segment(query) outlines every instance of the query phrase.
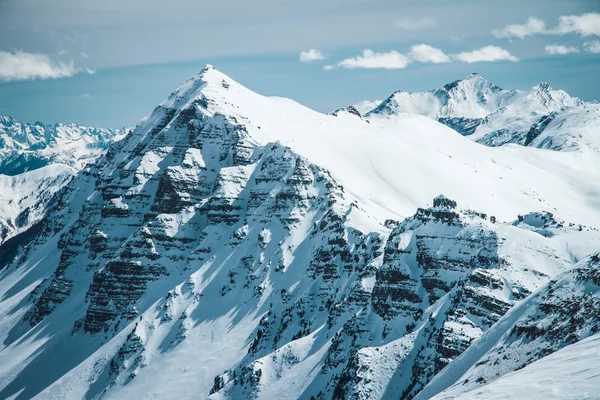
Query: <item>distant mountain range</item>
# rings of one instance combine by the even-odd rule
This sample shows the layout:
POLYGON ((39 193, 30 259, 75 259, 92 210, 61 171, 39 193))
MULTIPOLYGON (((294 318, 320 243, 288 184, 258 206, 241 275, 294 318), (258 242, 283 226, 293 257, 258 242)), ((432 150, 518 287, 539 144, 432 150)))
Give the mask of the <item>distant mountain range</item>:
POLYGON ((19 175, 2 177, 24 206, 36 211, 35 225, 21 229, 19 242, 0 245, 0 371, 0 398, 121 399, 254 399, 427 399, 480 398, 479 393, 506 393, 506 398, 532 398, 562 387, 573 388, 573 399, 583 396, 578 388, 597 384, 600 369, 595 365, 561 380, 558 364, 597 350, 600 327, 600 165, 598 105, 583 102, 542 84, 527 92, 503 90, 477 75, 426 93, 397 92, 382 102, 342 108, 327 116, 288 99, 259 96, 209 65, 172 93, 120 141, 118 132, 98 130, 72 135, 66 143, 38 134, 6 135, 14 150, 28 152, 38 143, 55 150, 42 169, 22 163, 7 163, 19 175), (61 147, 94 139, 109 146, 98 158, 76 155, 73 161, 61 147), (542 390, 524 381, 549 378, 542 390), (55 182, 43 180, 48 176, 69 178, 55 182), (53 199, 43 206, 35 196, 53 199), (97 160, 83 167, 83 159, 97 160))
POLYGON ((558 150, 582 146, 598 148, 597 130, 600 125, 600 104, 584 102, 577 98, 571 97, 562 90, 554 90, 546 83, 542 83, 527 91, 502 89, 475 73, 465 79, 450 83, 441 88, 419 93, 397 91, 382 102, 361 102, 353 106, 361 115, 368 119, 387 117, 404 113, 416 113, 436 120, 477 142, 490 146, 500 146, 511 143, 534 147, 558 150))
POLYGON ((9 117, 0 117, 0 180, 3 190, 0 196, 0 244, 12 237, 26 231, 42 219, 56 192, 66 184, 76 173, 103 153, 112 142, 124 136, 125 131, 86 127, 76 124, 64 124, 46 125, 40 123, 28 124, 17 121, 9 117))
POLYGON ((41 123, 29 124, 17 121, 10 117, 0 117, 0 174, 11 176, 43 167, 50 164, 64 164, 80 170, 88 163, 95 160, 115 139, 125 136, 125 129, 117 130, 88 127, 73 123, 67 125, 63 124, 45 125, 41 123))

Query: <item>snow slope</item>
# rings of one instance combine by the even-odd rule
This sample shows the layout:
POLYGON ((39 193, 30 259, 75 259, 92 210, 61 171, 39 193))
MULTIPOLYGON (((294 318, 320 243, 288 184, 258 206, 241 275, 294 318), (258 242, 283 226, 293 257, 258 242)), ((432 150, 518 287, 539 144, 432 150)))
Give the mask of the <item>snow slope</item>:
POLYGON ((573 151, 578 150, 583 153, 589 151, 595 153, 600 152, 600 104, 583 104, 583 105, 567 109, 560 112, 552 113, 540 123, 538 123, 529 131, 532 132, 530 146, 544 149, 573 151))
POLYGON ((464 394, 456 395, 439 395, 440 400, 456 400, 460 399, 479 400, 497 400, 526 398, 533 400, 562 399, 593 399, 598 397, 598 391, 600 387, 600 375, 597 362, 600 352, 600 335, 596 334, 564 348, 529 365, 518 371, 505 375, 492 383, 464 394))
POLYGON ((66 165, 60 164, 54 164, 14 176, 0 175, 0 222, 0 245, 8 239, 25 231, 38 222, 44 217, 46 210, 50 204, 55 193, 59 190, 76 174, 76 170, 66 165))
POLYGON ((0 398, 162 398, 359 398, 396 398, 416 396, 436 375, 451 368, 463 352, 493 333, 514 307, 600 247, 600 210, 599 155, 592 151, 582 155, 518 146, 491 148, 475 143, 434 120, 416 114, 402 114, 368 121, 353 113, 320 114, 287 99, 259 96, 208 65, 174 92, 121 141, 114 143, 97 162, 77 174, 63 189, 35 237, 0 274, 0 398))

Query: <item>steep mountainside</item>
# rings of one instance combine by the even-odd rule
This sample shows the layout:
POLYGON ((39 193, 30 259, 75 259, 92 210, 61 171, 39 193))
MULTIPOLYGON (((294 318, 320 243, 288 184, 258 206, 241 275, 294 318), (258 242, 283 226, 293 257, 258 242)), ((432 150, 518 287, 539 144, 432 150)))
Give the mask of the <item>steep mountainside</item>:
POLYGON ((451 367, 465 350, 492 331, 513 307, 600 248, 600 155, 592 152, 585 159, 570 152, 549 152, 523 147, 490 148, 476 144, 435 121, 413 114, 368 121, 353 113, 320 114, 287 99, 262 97, 208 66, 175 91, 121 141, 112 144, 105 155, 76 175, 57 197, 35 237, 0 274, 0 398, 216 398, 413 398, 439 373, 451 367))
MULTIPOLYGON (((574 268, 552 280, 548 284, 510 312, 465 352, 454 364, 440 374, 419 397, 425 399, 452 382, 453 378, 459 378, 453 386, 438 396, 440 399, 467 398, 475 392, 488 393, 502 383, 515 378, 497 379, 507 374, 520 369, 557 351, 599 332, 600 326, 600 253, 597 253, 577 264, 574 268)), ((549 366, 556 362, 556 356, 540 364, 549 366)), ((573 386, 573 383, 563 378, 563 384, 573 386)), ((593 351, 597 354, 600 348, 593 346, 593 351)), ((582 391, 584 386, 575 390, 582 391)), ((558 389, 565 391, 565 387, 558 389)), ((530 372, 522 372, 526 375, 530 372)))
MULTIPOLYGON (((287 393, 286 397, 313 396, 327 398, 409 398, 418 393, 432 377, 448 364, 500 318, 516 302, 527 296, 557 271, 570 266, 568 256, 555 249, 563 247, 526 227, 488 224, 485 216, 468 210, 458 211, 452 201, 438 196, 432 208, 422 209, 393 229, 386 239, 382 255, 369 268, 359 273, 360 285, 341 295, 330 311, 327 325, 308 337, 282 346, 279 342, 282 327, 289 325, 296 327, 295 321, 311 323, 313 310, 305 307, 305 299, 299 299, 289 308, 273 307, 261 322, 248 354, 240 365, 216 378, 213 398, 245 398, 257 395, 263 398, 269 398, 279 393, 287 393), (516 249, 522 245, 539 249, 534 252, 521 252, 516 249), (292 380, 305 383, 306 388, 288 386, 292 380), (258 382, 252 379, 258 373, 258 382)), ((563 232, 549 216, 534 215, 527 218, 548 220, 547 234, 554 233, 561 236, 560 243, 569 236, 568 230, 563 232)), ((598 231, 589 236, 591 248, 598 245, 598 231)), ((315 328, 300 331, 297 338, 315 328)), ((581 238, 570 237, 577 243, 581 238)))
POLYGON ((449 400, 453 399, 476 400, 504 400, 525 398, 531 400, 545 400, 554 398, 573 399, 593 399, 598 397, 598 389, 600 385, 600 375, 597 361, 600 350, 600 334, 596 334, 591 337, 566 347, 531 364, 513 373, 508 374, 489 384, 472 391, 455 395, 451 394, 439 396, 439 399, 449 400))
MULTIPOLYGON (((593 129, 600 130, 600 105, 587 103, 571 97, 563 91, 553 89, 546 83, 539 84, 529 91, 505 90, 486 80, 477 74, 471 74, 468 78, 450 83, 441 88, 422 93, 396 92, 371 110, 360 114, 370 119, 383 118, 401 113, 413 113, 423 115, 436 120, 477 142, 490 146, 499 146, 509 143, 514 143, 528 146, 558 150, 571 150, 587 143, 580 143, 575 139, 565 141, 565 136, 571 136, 560 129, 558 133, 546 128, 567 123, 576 131, 593 129), (564 136, 559 139, 554 140, 554 134, 564 136)), ((586 135, 586 140, 595 140, 595 135, 586 135)))

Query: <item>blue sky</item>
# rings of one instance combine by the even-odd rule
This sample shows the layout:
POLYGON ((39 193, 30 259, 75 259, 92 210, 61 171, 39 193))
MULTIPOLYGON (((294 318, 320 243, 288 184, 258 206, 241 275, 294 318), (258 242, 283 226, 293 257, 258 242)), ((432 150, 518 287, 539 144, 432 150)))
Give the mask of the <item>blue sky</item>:
POLYGON ((9 115, 28 122, 73 122, 108 127, 133 126, 180 84, 209 62, 237 81, 262 94, 289 97, 314 109, 325 112, 362 100, 382 99, 396 90, 420 91, 438 87, 475 71, 502 87, 525 89, 543 81, 585 100, 600 100, 600 57, 595 46, 600 39, 600 3, 595 0, 509 0, 505 1, 439 0, 405 1, 377 0, 315 1, 259 0, 251 3, 233 0, 207 1, 107 0, 103 2, 84 0, 55 0, 41 3, 35 0, 0 0, 0 115, 9 115), (300 52, 315 48, 325 59, 300 62, 300 52))

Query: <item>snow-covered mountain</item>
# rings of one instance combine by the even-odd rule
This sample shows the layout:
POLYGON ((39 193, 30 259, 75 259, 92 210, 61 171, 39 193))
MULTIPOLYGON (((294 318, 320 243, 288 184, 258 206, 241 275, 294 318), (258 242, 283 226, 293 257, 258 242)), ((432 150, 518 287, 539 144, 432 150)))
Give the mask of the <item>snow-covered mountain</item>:
MULTIPOLYGON (((124 136, 124 131, 98 128, 91 128, 75 124, 44 125, 39 122, 33 125, 20 122, 8 117, 0 117, 0 186, 3 190, 0 194, 0 245, 9 239, 27 231, 44 217, 46 209, 51 205, 53 195, 63 187, 74 174, 103 153, 113 141, 118 140, 124 136)), ((2 251, 6 255, 6 247, 2 251)))
POLYGON ((517 371, 505 375, 489 384, 465 393, 442 395, 435 398, 449 400, 453 399, 476 400, 504 400, 515 399, 542 400, 559 398, 566 399, 594 399, 598 397, 598 389, 600 385, 600 373, 597 361, 600 348, 600 333, 570 345, 531 364, 517 371))
POLYGON ((121 141, 113 143, 105 155, 76 175, 62 190, 35 235, 0 275, 0 398, 245 398, 413 398, 431 383, 443 391, 459 379, 436 384, 436 377, 456 364, 473 366, 460 360, 477 342, 492 343, 488 339, 513 312, 591 258, 600 247, 600 153, 549 152, 523 146, 485 147, 430 118, 412 113, 365 119, 358 113, 320 114, 290 100, 257 95, 209 65, 175 91, 121 141))
POLYGON ((372 110, 378 106, 383 101, 379 100, 371 101, 367 100, 363 100, 353 105, 353 106, 361 115, 366 113, 372 110))
POLYGON ((372 101, 364 100, 349 106, 341 108, 336 110, 331 113, 332 115, 336 115, 341 112, 346 112, 357 115, 361 116, 367 113, 377 107, 383 101, 379 100, 372 101))
MULTIPOLYGON (((595 253, 580 262, 572 269, 555 278, 504 316, 498 323, 477 341, 452 365, 446 370, 441 372, 418 397, 426 399, 449 384, 455 384, 435 398, 441 399, 472 398, 474 393, 483 398, 511 380, 518 382, 526 377, 533 371, 539 371, 541 366, 548 368, 548 376, 542 379, 550 380, 558 373, 557 369, 571 373, 576 371, 567 370, 565 365, 560 365, 561 356, 544 358, 548 355, 598 333, 600 329, 600 253, 595 253), (505 375, 521 369, 533 363, 528 370, 503 379, 505 375), (536 365, 537 360, 543 360, 536 365)), ((575 379, 571 381, 563 376, 559 387, 554 383, 554 389, 564 393, 569 398, 588 398, 576 396, 578 392, 598 395, 598 386, 590 392, 589 381, 584 380, 578 388, 575 379), (568 388, 572 388, 572 392, 568 394, 568 388)), ((586 376, 597 384, 598 368, 592 368, 586 376)), ((596 339, 591 351, 596 354, 600 351, 596 339)), ((590 346, 589 341, 587 346, 582 344, 574 347, 578 349, 590 346)), ((595 363, 590 365, 582 364, 578 368, 584 367, 591 368, 595 363)), ((576 351, 564 349, 563 355, 576 351)), ((514 392, 516 388, 508 386, 508 392, 514 392)), ((552 387, 545 387, 547 392, 552 387)), ((537 389, 531 391, 532 396, 537 389)), ((526 393, 520 394, 528 398, 526 393)), ((500 396, 494 398, 508 398, 500 396)))
POLYGON ((572 150, 590 144, 579 141, 577 136, 583 131, 592 131, 585 135, 584 141, 592 141, 596 152, 598 149, 596 133, 600 127, 600 105, 596 103, 586 103, 570 96, 562 90, 554 90, 546 83, 542 83, 527 91, 505 90, 474 73, 465 79, 450 83, 441 88, 419 93, 398 91, 369 111, 359 113, 368 119, 383 118, 401 113, 413 113, 423 115, 436 120, 477 142, 490 146, 499 146, 509 143, 514 143, 533 147, 572 150), (563 128, 564 123, 570 125, 573 132, 563 128))
POLYGON ((25 233, 41 221, 54 200, 54 195, 76 174, 76 170, 64 164, 51 164, 38 169, 13 176, 9 176, 0 174, 0 221, 0 268, 5 266, 9 254, 13 254, 15 246, 19 246, 25 237, 29 237, 36 233, 34 228, 29 234, 25 233), (12 244, 7 241, 13 238, 12 244))
POLYGON ((51 164, 64 164, 80 170, 88 163, 94 160, 114 141, 124 136, 125 130, 117 130, 88 127, 73 123, 67 125, 63 124, 45 125, 39 122, 32 124, 20 122, 10 117, 0 116, 0 174, 9 175, 15 175, 51 164))

